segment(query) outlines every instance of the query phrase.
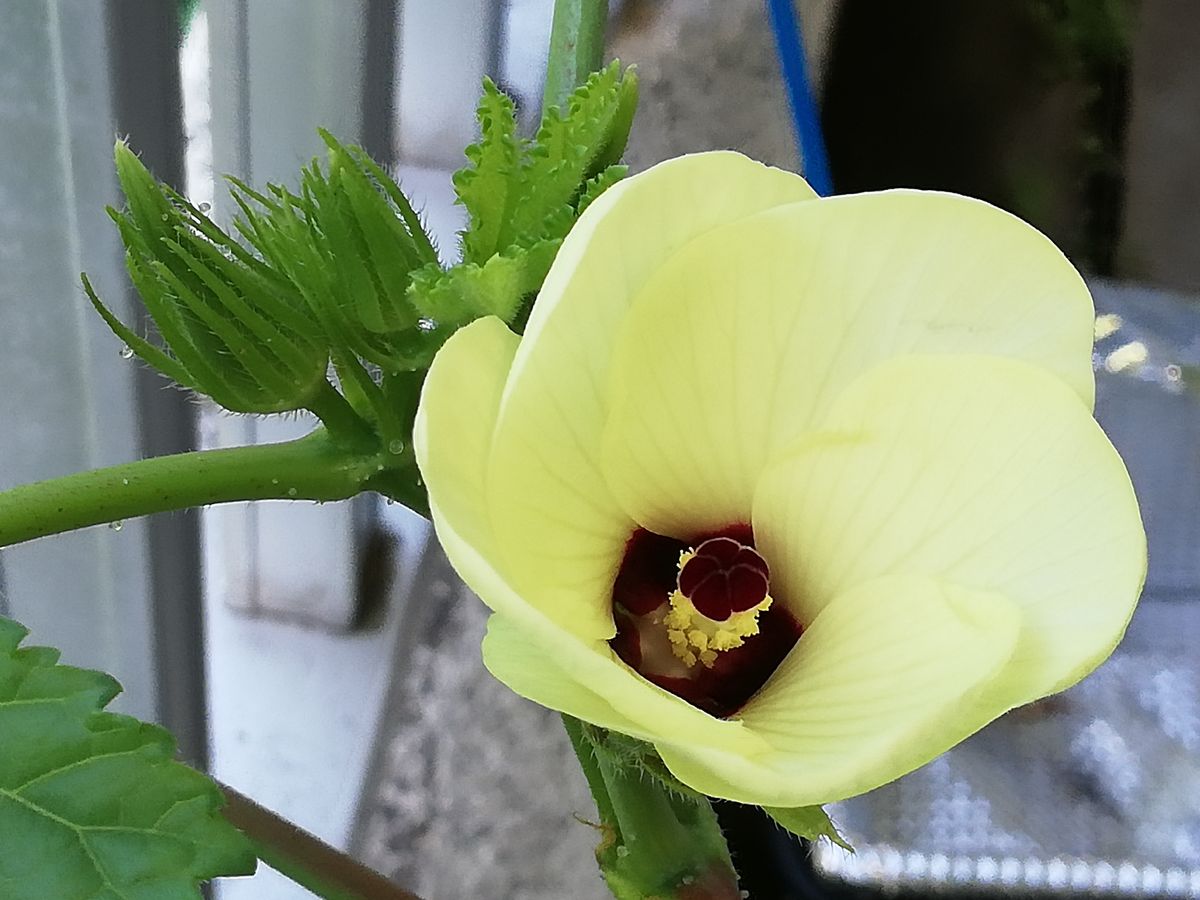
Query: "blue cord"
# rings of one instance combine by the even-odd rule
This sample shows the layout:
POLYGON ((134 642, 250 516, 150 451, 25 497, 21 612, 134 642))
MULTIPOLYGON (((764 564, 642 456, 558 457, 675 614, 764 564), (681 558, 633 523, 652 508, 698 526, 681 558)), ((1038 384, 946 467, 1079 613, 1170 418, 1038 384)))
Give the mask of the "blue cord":
POLYGON ((805 177, 813 189, 821 196, 829 196, 834 192, 821 124, 809 80, 800 27, 795 12, 792 0, 766 0, 784 82, 793 116, 793 121, 800 149, 805 177))

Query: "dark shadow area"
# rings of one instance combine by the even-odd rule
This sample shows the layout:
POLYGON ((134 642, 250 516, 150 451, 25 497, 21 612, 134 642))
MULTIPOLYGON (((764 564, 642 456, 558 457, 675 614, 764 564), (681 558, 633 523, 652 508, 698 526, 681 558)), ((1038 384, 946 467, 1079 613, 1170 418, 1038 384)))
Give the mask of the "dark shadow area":
POLYGON ((947 190, 979 197, 1024 217, 1044 231, 1080 265, 1097 274, 1112 274, 1120 228, 1130 45, 1136 5, 1127 1, 981 0, 969 4, 947 0, 897 4, 845 0, 835 31, 823 105, 823 117, 835 186, 839 193, 906 187, 947 190))

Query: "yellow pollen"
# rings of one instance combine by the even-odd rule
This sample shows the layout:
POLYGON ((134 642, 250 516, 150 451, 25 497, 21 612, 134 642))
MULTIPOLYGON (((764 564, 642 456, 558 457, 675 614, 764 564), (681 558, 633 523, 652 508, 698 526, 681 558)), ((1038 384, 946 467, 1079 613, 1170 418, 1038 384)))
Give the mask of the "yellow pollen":
MULTIPOLYGON (((769 594, 757 605, 747 610, 733 613, 724 621, 715 621, 700 613, 686 596, 675 589, 670 598, 670 608, 663 620, 673 653, 690 668, 700 663, 709 668, 715 664, 719 653, 742 646, 746 638, 759 633, 758 615, 772 605, 773 599, 769 594)), ((694 552, 686 551, 680 557, 680 569, 694 556, 694 552)))

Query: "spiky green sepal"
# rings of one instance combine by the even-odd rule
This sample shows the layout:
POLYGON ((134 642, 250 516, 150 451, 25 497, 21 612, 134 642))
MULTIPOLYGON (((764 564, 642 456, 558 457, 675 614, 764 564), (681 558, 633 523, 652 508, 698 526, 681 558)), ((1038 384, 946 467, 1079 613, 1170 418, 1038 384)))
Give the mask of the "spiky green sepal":
POLYGON ((791 808, 763 807, 764 811, 781 827, 798 837, 810 841, 826 839, 848 851, 853 852, 853 847, 841 834, 821 806, 791 808))
POLYGON ((334 351, 358 357, 385 371, 409 371, 426 367, 442 341, 439 335, 432 335, 407 295, 412 272, 438 264, 437 254, 414 210, 395 181, 360 149, 343 145, 325 131, 320 132, 329 149, 327 165, 315 161, 303 170, 298 194, 274 184, 262 194, 233 179, 234 195, 242 214, 234 225, 266 262, 296 286, 334 351))
POLYGON ((116 144, 116 170, 129 205, 123 210, 109 209, 125 243, 127 267, 162 340, 161 347, 138 335, 105 307, 85 278, 84 286, 97 309, 122 340, 147 363, 188 388, 209 396, 231 412, 270 413, 307 408, 312 398, 323 391, 328 356, 319 325, 293 286, 231 242, 200 209, 158 183, 124 142, 116 144))
POLYGON ((547 110, 534 140, 519 139, 513 102, 488 80, 478 109, 481 139, 466 150, 468 165, 453 176, 456 193, 467 214, 468 226, 461 234, 462 262, 445 271, 428 265, 413 276, 409 297, 427 321, 446 334, 482 315, 497 315, 519 330, 560 243, 588 204, 627 173, 625 167, 617 164, 627 141, 637 101, 637 81, 633 71, 615 62, 594 75, 571 95, 564 113, 555 107, 547 110))

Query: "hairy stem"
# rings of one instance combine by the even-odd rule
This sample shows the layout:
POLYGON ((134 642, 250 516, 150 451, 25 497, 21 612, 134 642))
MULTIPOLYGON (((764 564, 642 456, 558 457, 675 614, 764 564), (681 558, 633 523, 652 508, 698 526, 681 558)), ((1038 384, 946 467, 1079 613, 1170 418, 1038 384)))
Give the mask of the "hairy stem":
POLYGON ((737 880, 723 835, 707 799, 680 795, 658 780, 620 766, 614 757, 605 753, 579 721, 564 715, 564 724, 595 799, 600 816, 601 839, 595 855, 611 891, 618 900, 637 900, 650 896, 666 900, 735 900, 740 896, 737 880))
POLYGON ((378 472, 377 457, 352 455, 332 443, 324 430, 320 429, 303 438, 285 443, 202 451, 152 458, 16 487, 0 494, 0 547, 93 525, 110 523, 148 514, 233 501, 272 499, 342 500, 361 492, 378 472))
POLYGON ((608 13, 608 0, 556 0, 554 11, 543 100, 543 111, 552 107, 563 108, 570 94, 603 64, 604 44, 608 13))

